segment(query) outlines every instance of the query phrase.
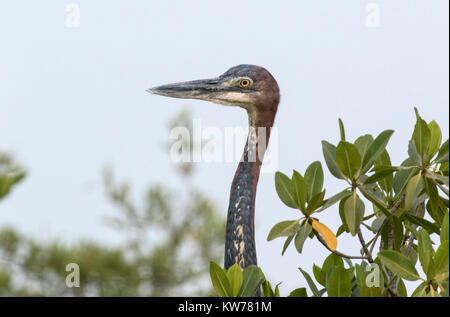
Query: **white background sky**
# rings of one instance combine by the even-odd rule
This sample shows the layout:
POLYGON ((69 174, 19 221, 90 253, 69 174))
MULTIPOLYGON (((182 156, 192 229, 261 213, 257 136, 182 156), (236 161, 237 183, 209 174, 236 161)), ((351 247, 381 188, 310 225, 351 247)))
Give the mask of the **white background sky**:
MULTIPOLYGON (((0 12, 0 150, 12 152, 29 172, 27 179, 0 206, 0 226, 9 225, 40 239, 58 237, 68 242, 88 237, 107 243, 118 243, 120 236, 103 224, 102 217, 115 214, 115 209, 107 203, 103 192, 101 172, 105 165, 112 165, 118 178, 130 181, 139 197, 148 185, 157 181, 175 185, 173 166, 161 145, 168 140, 167 122, 184 106, 189 106, 205 127, 247 126, 245 111, 198 101, 185 101, 149 95, 144 89, 163 83, 217 76, 232 66, 243 63, 262 65, 272 72, 280 85, 282 98, 275 124, 279 130, 279 170, 289 174, 294 168, 303 173, 308 164, 319 159, 323 163, 320 140, 325 139, 334 143, 338 141, 337 117, 343 118, 350 141, 365 133, 376 135, 386 129, 394 128, 395 132, 388 146, 394 164, 399 164, 407 155, 407 144, 415 121, 413 106, 417 106, 425 120, 436 119, 447 136, 449 131, 448 111, 448 1, 402 0, 371 1, 379 5, 381 26, 377 28, 366 27, 366 6, 370 1, 179 1, 78 1, 81 17, 79 28, 67 28, 65 7, 70 1, 2 1, 0 12)), ((281 257, 282 240, 265 241, 269 230, 276 222, 296 218, 298 214, 281 203, 275 193, 273 173, 261 174, 256 203, 256 235, 259 264, 272 282, 282 281, 282 294, 306 284, 296 267, 300 266, 311 272, 312 263, 321 264, 328 252, 316 242, 308 240, 301 256, 292 247, 281 257)), ((231 163, 201 163, 194 183, 211 196, 225 216, 228 204, 229 188, 236 166, 231 163)), ((339 217, 336 206, 319 215, 319 219, 334 230, 338 229, 339 217)), ((359 252, 357 241, 341 236, 338 247, 341 252, 354 254, 359 252)), ((326 171, 325 181, 328 196, 344 186, 326 171)))

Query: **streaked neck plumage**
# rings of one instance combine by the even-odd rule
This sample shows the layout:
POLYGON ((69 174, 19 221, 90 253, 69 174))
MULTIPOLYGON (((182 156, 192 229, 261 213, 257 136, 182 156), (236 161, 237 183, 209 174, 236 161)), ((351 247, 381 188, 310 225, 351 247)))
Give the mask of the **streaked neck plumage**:
POLYGON ((255 200, 258 180, 265 151, 267 147, 270 135, 270 130, 273 125, 276 113, 276 105, 271 109, 261 113, 252 112, 248 111, 249 119, 249 133, 242 157, 234 177, 231 187, 226 229, 225 258, 225 268, 227 269, 237 262, 242 269, 250 265, 257 265, 254 218, 255 214, 255 200))

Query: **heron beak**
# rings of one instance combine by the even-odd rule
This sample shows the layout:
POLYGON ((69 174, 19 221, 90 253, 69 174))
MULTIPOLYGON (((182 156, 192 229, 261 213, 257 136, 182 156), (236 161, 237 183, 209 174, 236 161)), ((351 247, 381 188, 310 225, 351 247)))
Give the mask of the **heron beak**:
POLYGON ((150 93, 174 98, 195 99, 210 100, 215 93, 221 92, 224 86, 220 85, 220 82, 218 78, 214 78, 210 79, 207 79, 190 81, 170 84, 155 87, 145 90, 150 93))

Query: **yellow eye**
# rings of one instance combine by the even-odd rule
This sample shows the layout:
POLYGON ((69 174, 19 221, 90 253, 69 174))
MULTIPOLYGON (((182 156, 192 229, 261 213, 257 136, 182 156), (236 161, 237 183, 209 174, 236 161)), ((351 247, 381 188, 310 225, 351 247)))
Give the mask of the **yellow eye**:
POLYGON ((249 79, 241 79, 239 85, 241 86, 239 87, 245 88, 249 87, 251 83, 249 79))

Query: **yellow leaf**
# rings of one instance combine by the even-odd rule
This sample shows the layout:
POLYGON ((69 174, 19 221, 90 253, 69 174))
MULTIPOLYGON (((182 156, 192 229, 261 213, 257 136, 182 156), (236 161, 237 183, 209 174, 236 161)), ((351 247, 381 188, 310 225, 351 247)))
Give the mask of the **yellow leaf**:
POLYGON ((312 228, 318 233, 319 233, 322 238, 330 250, 335 251, 337 247, 337 239, 334 233, 324 224, 314 219, 310 219, 312 220, 312 228))

